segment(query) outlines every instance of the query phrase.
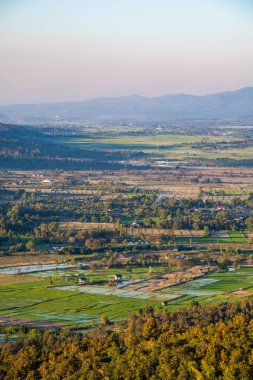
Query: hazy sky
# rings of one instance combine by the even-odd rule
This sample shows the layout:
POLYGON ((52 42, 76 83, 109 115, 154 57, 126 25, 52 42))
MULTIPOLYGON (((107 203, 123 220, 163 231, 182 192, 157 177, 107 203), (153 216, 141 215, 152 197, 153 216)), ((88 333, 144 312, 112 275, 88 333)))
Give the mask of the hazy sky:
POLYGON ((137 94, 151 96, 182 92, 200 94, 236 89, 246 86, 253 86, 253 0, 0 0, 0 104, 70 100, 83 100, 88 98, 137 94))

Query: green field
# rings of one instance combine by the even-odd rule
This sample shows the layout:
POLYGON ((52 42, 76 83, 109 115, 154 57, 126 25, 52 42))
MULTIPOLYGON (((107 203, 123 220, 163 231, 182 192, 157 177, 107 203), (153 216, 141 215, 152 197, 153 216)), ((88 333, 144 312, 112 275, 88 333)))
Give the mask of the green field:
POLYGON ((93 320, 100 321, 102 315, 106 315, 115 320, 126 318, 130 314, 147 305, 153 305, 158 303, 156 302, 147 300, 143 300, 91 294, 82 294, 77 291, 73 292, 61 290, 57 290, 45 287, 45 281, 5 286, 0 286, 0 314, 13 317, 24 318, 35 320, 41 320, 53 322, 60 322, 68 324, 89 325, 93 320))
MULTIPOLYGON (((206 136, 200 136, 194 135, 196 136, 182 135, 153 135, 149 136, 127 136, 91 138, 75 139, 77 138, 70 138, 67 140, 63 140, 71 143, 90 144, 95 144, 100 143, 98 144, 119 145, 148 145, 152 146, 163 145, 170 145, 186 143, 195 143, 204 141, 211 142, 216 142, 220 141, 220 137, 206 136)), ((231 141, 233 138, 230 138, 231 141)))
MULTIPOLYGON (((201 135, 176 135, 160 135, 138 136, 129 135, 129 136, 98 137, 82 138, 71 137, 61 138, 55 138, 56 142, 59 142, 73 146, 77 146, 78 148, 102 150, 125 150, 142 151, 153 155, 159 152, 159 155, 164 155, 164 158, 168 158, 185 159, 187 158, 202 159, 231 158, 239 160, 247 158, 248 159, 253 158, 253 147, 247 147, 243 149, 236 148, 218 149, 202 149, 202 147, 192 147, 191 144, 204 143, 220 143, 224 140, 217 136, 201 135)), ((235 140, 235 138, 226 136, 226 142, 235 140)))
MULTIPOLYGON (((79 269, 65 269, 48 271, 34 272, 27 275, 32 276, 46 278, 50 276, 54 276, 60 278, 64 277, 68 282, 68 277, 77 279, 79 275, 86 278, 88 282, 103 281, 107 281, 114 280, 115 273, 122 275, 122 280, 126 280, 143 279, 147 278, 148 268, 144 267, 133 267, 129 273, 125 268, 121 268, 113 269, 115 268, 103 269, 99 269, 95 271, 91 270, 79 269)), ((160 266, 152 268, 153 273, 162 273, 167 268, 160 266)))
POLYGON ((203 244, 220 243, 218 244, 225 243, 246 243, 247 241, 242 232, 228 232, 229 237, 181 237, 177 239, 178 244, 179 243, 196 244, 203 244))
MULTIPOLYGON (((50 322, 60 322, 73 325, 81 325, 85 326, 90 325, 95 321, 99 322, 102 315, 106 315, 112 320, 117 320, 126 318, 129 314, 133 313, 146 306, 150 306, 161 307, 161 302, 164 298, 169 300, 168 309, 174 309, 188 305, 193 299, 202 302, 217 302, 235 297, 228 293, 242 288, 252 292, 253 290, 253 268, 243 268, 234 272, 215 273, 193 281, 168 288, 159 292, 153 292, 146 293, 148 299, 142 299, 130 292, 126 295, 120 295, 120 291, 110 290, 110 288, 88 288, 83 287, 66 290, 67 288, 56 289, 48 287, 48 279, 43 279, 34 282, 0 286, 0 315, 21 318, 26 318, 34 320, 42 320, 50 322), (118 295, 112 295, 113 292, 118 295)), ((64 283, 58 281, 54 285, 64 285, 64 283)), ((142 270, 138 276, 143 274, 142 270)))
POLYGON ((170 304, 174 304, 178 302, 182 304, 188 303, 190 299, 194 299, 200 302, 217 302, 227 300, 234 297, 234 295, 229 293, 236 291, 240 289, 246 289, 251 292, 253 297, 253 270, 252 266, 247 268, 242 268, 234 272, 226 272, 214 273, 204 277, 203 279, 194 280, 188 283, 175 286, 171 288, 166 290, 165 294, 172 295, 182 295, 183 297, 178 300, 172 300, 170 304))
MULTIPOLYGON (((174 135, 154 135, 150 136, 127 136, 107 137, 85 138, 76 138, 70 137, 57 140, 59 142, 65 143, 78 146, 80 148, 102 150, 132 150, 139 151, 156 152, 159 148, 161 154, 164 150, 165 152, 178 153, 183 155, 192 154, 204 154, 201 150, 191 148, 190 144, 205 142, 213 143, 220 142, 220 138, 213 136, 204 136, 174 135)), ((233 140, 233 137, 228 139, 233 140)))

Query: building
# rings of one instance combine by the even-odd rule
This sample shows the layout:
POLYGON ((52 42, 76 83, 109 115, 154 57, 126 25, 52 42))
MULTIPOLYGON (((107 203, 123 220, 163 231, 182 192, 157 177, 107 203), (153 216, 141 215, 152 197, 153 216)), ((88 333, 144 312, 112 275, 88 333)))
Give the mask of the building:
POLYGON ((51 185, 52 183, 53 182, 49 179, 46 179, 42 181, 41 184, 51 185))

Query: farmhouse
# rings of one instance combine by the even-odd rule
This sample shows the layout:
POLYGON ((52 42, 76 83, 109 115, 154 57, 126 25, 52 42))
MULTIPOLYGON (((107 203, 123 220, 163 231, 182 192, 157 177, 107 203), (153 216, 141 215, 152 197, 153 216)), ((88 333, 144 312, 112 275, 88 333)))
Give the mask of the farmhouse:
POLYGON ((219 210, 225 210, 225 206, 223 205, 220 205, 216 206, 216 208, 217 212, 219 210))
POLYGON ((52 181, 50 179, 46 179, 41 182, 43 184, 51 185, 52 183, 52 181))

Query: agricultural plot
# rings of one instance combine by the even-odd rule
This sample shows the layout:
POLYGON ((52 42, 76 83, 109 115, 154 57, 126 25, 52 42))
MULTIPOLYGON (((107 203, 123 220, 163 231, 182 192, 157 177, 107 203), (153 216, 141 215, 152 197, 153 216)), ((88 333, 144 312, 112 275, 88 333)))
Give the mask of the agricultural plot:
MULTIPOLYGON (((172 135, 133 136, 119 136, 113 137, 109 136, 105 137, 87 138, 80 138, 70 137, 57 140, 59 142, 87 150, 112 151, 112 150, 123 151, 129 150, 133 151, 144 152, 153 157, 157 156, 158 160, 162 156, 166 159, 170 159, 174 158, 179 159, 189 159, 189 158, 201 160, 206 159, 212 159, 230 157, 241 159, 245 151, 249 159, 253 154, 252 148, 245 149, 243 152, 239 149, 206 149, 196 144, 208 144, 221 143, 221 137, 205 135, 201 136, 197 135, 172 135), (159 151, 159 156, 156 155, 159 151)), ((233 141, 234 137, 230 137, 226 136, 226 141, 233 141)))
POLYGON ((115 320, 125 318, 130 314, 147 305, 154 306, 158 302, 148 300, 136 299, 100 294, 87 294, 76 291, 60 290, 53 288, 47 288, 45 281, 37 281, 33 283, 4 286, 0 286, 0 315, 35 320, 42 320, 54 323, 59 322, 69 324, 91 325, 94 321, 99 322, 102 315, 106 315, 115 320))
POLYGON ((62 230, 66 230, 71 229, 78 230, 95 229, 112 230, 115 228, 115 224, 113 223, 87 223, 75 222, 71 222, 65 223, 67 222, 62 222, 60 223, 59 224, 59 229, 62 230))
POLYGON ((136 148, 134 149, 149 148, 155 146, 173 146, 174 144, 195 143, 203 141, 214 142, 219 141, 219 137, 209 136, 205 136, 173 135, 158 135, 154 136, 135 136, 134 138, 131 136, 124 136, 100 138, 85 138, 81 139, 71 138, 65 139, 63 142, 67 143, 89 145, 98 148, 98 147, 110 149, 112 148, 121 149, 125 147, 129 149, 136 148))
POLYGON ((160 299, 167 298, 166 295, 161 294, 157 294, 153 292, 149 292, 149 293, 144 291, 128 290, 128 288, 127 287, 122 289, 120 288, 108 288, 96 286, 84 286, 80 287, 76 286, 67 286, 63 287, 56 287, 55 289, 59 290, 70 291, 76 291, 83 294, 92 294, 106 296, 112 296, 142 300, 152 300, 157 301, 160 299))
POLYGON ((171 301, 172 305, 178 305, 185 304, 186 300, 194 299, 200 302, 218 302, 222 300, 226 300, 240 296, 253 296, 253 267, 243 268, 234 272, 225 272, 215 273, 208 275, 203 278, 191 281, 187 283, 181 284, 165 290, 162 294, 167 294, 169 299, 173 296, 178 296, 179 298, 171 301))
POLYGON ((181 237, 177 238, 177 242, 179 243, 196 244, 207 244, 216 243, 220 244, 225 243, 247 243, 247 240, 242 232, 228 232, 222 235, 215 235, 215 234, 209 237, 181 237))
POLYGON ((63 138, 62 137, 56 138, 56 142, 69 145, 80 149, 103 151, 111 151, 116 150, 121 152, 129 150, 137 152, 143 151, 149 156, 153 158, 161 159, 161 155, 165 159, 191 159, 200 161, 230 158, 237 160, 248 159, 253 159, 253 148, 250 146, 243 149, 232 146, 224 148, 222 146, 223 142, 229 143, 238 140, 232 136, 227 136, 223 141, 220 136, 200 135, 172 135, 133 136, 111 136, 97 137, 82 138, 78 138, 71 136, 63 138))
MULTIPOLYGON (((181 276, 171 274, 163 275, 165 281, 167 276, 168 285, 158 279, 147 279, 147 268, 134 268, 133 273, 127 273, 124 269, 116 271, 122 274, 122 282, 115 287, 105 286, 84 285, 80 286, 62 280, 59 276, 75 276, 81 273, 77 269, 63 268, 55 272, 54 286, 49 286, 48 278, 44 276, 52 275, 54 271, 44 271, 23 275, 24 279, 36 277, 33 282, 13 283, 0 284, 0 316, 23 319, 33 321, 45 321, 49 323, 60 323, 70 325, 78 325, 89 326, 96 322, 100 321, 102 315, 106 315, 113 320, 124 319, 130 314, 146 306, 153 306, 158 307, 166 299, 168 307, 172 309, 186 305, 194 299, 201 302, 214 302, 229 298, 235 298, 239 296, 253 294, 253 268, 243 268, 234 272, 206 274, 196 273, 197 278, 190 279, 190 274, 185 272, 188 277, 177 279, 177 285, 174 278, 181 276), (238 293, 244 289, 246 293, 238 293)), ((112 278, 114 271, 101 270, 94 274, 84 269, 85 276, 93 276, 102 279, 112 278)), ((155 268, 157 272, 162 268, 155 268)), ((16 275, 8 275, 15 278, 16 275)))
POLYGON ((4 268, 0 268, 0 274, 10 274, 8 275, 22 274, 35 273, 42 272, 47 273, 47 271, 55 270, 60 269, 66 269, 75 267, 76 266, 70 264, 64 263, 57 263, 55 264, 44 264, 28 265, 8 267, 4 268))

